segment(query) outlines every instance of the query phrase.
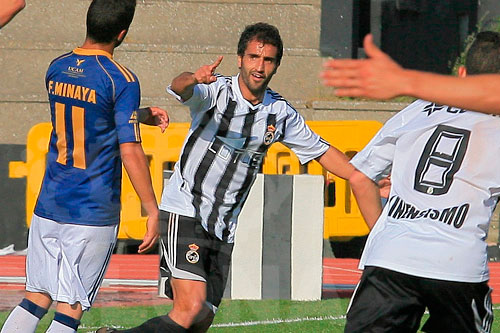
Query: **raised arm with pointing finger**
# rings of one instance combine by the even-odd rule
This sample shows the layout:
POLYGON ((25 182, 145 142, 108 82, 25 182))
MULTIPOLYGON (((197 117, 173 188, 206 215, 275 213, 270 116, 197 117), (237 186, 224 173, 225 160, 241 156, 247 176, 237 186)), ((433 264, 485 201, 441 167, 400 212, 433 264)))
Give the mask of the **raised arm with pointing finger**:
MULTIPOLYGON (((192 121, 178 161, 174 167, 174 171, 163 191, 160 209, 161 238, 160 242, 162 282, 166 295, 173 298, 173 309, 167 314, 154 317, 137 327, 123 331, 127 333, 158 332, 206 332, 209 328, 222 299, 227 281, 239 215, 260 169, 267 151, 273 143, 280 142, 293 150, 303 165, 315 159, 327 170, 343 178, 348 178, 354 169, 344 154, 333 147, 310 129, 303 118, 284 97, 269 88, 268 84, 280 66, 283 54, 283 43, 276 27, 261 22, 246 26, 239 39, 237 51, 237 63, 239 71, 236 75, 225 76, 214 73, 223 59, 220 55, 212 64, 202 66, 193 73, 185 71, 175 78, 167 89, 169 93, 188 107, 192 121)), ((122 332, 103 328, 97 332, 122 332)))
POLYGON ((497 90, 500 85, 500 75, 492 74, 472 75, 462 78, 413 70, 404 69, 378 48, 373 42, 371 33, 365 37, 364 46, 368 59, 335 59, 325 62, 321 76, 325 85, 335 87, 335 95, 340 96, 365 97, 379 99, 388 99, 403 95, 412 96, 438 103, 486 113, 500 114, 500 95, 497 90))
POLYGON ((219 56, 217 60, 210 65, 205 65, 201 67, 194 73, 188 72, 184 72, 174 78, 171 84, 171 90, 178 94, 184 101, 188 100, 193 94, 193 89, 196 84, 209 84, 215 82, 217 79, 214 74, 215 70, 219 65, 222 62, 223 56, 219 56))

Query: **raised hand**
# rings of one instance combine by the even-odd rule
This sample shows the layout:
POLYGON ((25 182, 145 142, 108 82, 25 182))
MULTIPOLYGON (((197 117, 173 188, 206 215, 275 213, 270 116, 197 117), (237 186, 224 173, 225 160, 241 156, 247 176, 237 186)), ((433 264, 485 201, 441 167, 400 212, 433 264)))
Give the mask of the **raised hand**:
POLYGON ((389 198, 389 196, 392 184, 391 181, 391 177, 389 174, 388 176, 378 181, 378 188, 379 186, 380 194, 381 198, 389 198))
POLYGON ((169 117, 167 111, 158 107, 150 107, 151 113, 151 115, 153 118, 154 125, 160 127, 162 134, 165 131, 169 124, 169 117))
POLYGON ((220 64, 222 62, 223 56, 219 56, 215 62, 209 65, 205 65, 201 67, 193 73, 191 72, 184 72, 179 75, 173 79, 171 84, 170 89, 180 96, 183 101, 190 99, 193 94, 194 87, 198 84, 210 84, 218 80, 214 74, 215 70, 220 64))
POLYGON ((324 85, 335 87, 335 95, 340 96, 365 97, 379 99, 388 99, 405 93, 405 83, 404 69, 391 59, 388 55, 383 52, 374 44, 372 35, 368 34, 364 40, 364 49, 369 59, 334 59, 325 62, 321 76, 324 85))
POLYGON ((193 75, 196 82, 196 83, 209 84, 216 81, 218 79, 214 76, 215 70, 218 66, 219 66, 223 59, 223 56, 219 56, 216 61, 209 65, 205 65, 199 68, 193 75))
POLYGON ((158 107, 146 107, 137 110, 137 113, 139 122, 152 126, 157 126, 162 130, 162 134, 169 125, 169 117, 167 111, 158 107))

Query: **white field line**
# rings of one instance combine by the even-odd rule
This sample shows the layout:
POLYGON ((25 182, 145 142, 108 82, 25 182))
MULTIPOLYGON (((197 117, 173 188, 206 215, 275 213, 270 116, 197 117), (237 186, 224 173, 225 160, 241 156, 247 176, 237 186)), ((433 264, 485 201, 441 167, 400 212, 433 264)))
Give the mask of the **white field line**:
MULTIPOLYGON (((314 317, 310 317, 287 319, 275 319, 259 321, 253 321, 234 323, 233 322, 229 323, 213 324, 215 325, 210 326, 216 328, 234 327, 255 326, 262 325, 269 325, 287 323, 303 322, 312 321, 330 321, 343 320, 347 318, 344 314, 340 316, 330 316, 314 317)), ((98 327, 87 327, 83 324, 79 329, 86 329, 95 330, 101 327, 107 325, 102 325, 98 327)), ((125 328, 121 326, 108 325, 108 327, 112 327, 116 328, 123 329, 125 328)), ((493 307, 493 310, 499 310, 500 306, 495 306, 497 307, 493 307)), ((425 313, 429 314, 427 311, 425 313)))
MULTIPOLYGON (((259 321, 255 321, 235 323, 231 323, 215 324, 210 327, 240 327, 247 326, 268 325, 286 323, 302 322, 313 321, 328 321, 343 320, 347 318, 344 314, 340 316, 331 316, 315 317, 311 317, 288 319, 276 319, 259 321)), ((499 310, 500 306, 494 306, 492 310, 499 310)), ((428 314, 427 310, 425 313, 428 314)))
MULTIPOLYGON (((214 324, 210 327, 219 328, 238 327, 249 326, 268 325, 286 323, 302 322, 313 321, 322 321, 341 320, 347 317, 343 315, 341 316, 312 317, 299 318, 289 319, 275 319, 259 321, 254 321, 234 323, 228 323, 214 324)), ((107 325, 102 325, 98 327, 94 327, 82 325, 78 328, 82 329, 86 329, 95 330, 101 327, 111 327, 119 329, 127 329, 121 326, 107 325)))
POLYGON ((229 323, 215 324, 210 327, 236 327, 249 326, 264 325, 268 325, 286 323, 302 322, 311 321, 322 321, 341 320, 347 317, 343 315, 341 316, 337 316, 315 317, 296 318, 290 319, 275 319, 259 321, 254 321, 235 323, 229 323))

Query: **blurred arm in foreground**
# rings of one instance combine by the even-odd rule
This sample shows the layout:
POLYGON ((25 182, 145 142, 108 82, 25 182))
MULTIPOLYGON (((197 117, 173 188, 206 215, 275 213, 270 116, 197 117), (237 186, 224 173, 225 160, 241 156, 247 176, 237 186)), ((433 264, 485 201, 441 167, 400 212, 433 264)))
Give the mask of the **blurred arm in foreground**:
POLYGON ((0 0, 0 28, 4 27, 7 23, 9 23, 12 18, 24 8, 26 4, 24 0, 0 0))
POLYGON ((464 78, 405 69, 400 66, 373 43, 372 35, 368 34, 364 40, 364 48, 369 59, 335 59, 325 62, 321 76, 324 85, 335 87, 335 96, 364 97, 378 99, 388 99, 403 95, 411 96, 438 103, 486 113, 500 114, 500 95, 498 91, 500 84, 500 75, 494 74, 471 75, 464 78))

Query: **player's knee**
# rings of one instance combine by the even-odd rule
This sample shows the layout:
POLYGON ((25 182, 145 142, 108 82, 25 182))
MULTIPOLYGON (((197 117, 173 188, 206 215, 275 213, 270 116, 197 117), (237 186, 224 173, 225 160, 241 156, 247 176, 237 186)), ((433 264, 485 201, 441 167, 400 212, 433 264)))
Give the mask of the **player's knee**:
POLYGON ((194 301, 190 302, 190 308, 189 312, 195 315, 195 316, 199 314, 202 311, 204 303, 204 300, 192 300, 194 301))
MULTIPOLYGON (((176 308, 180 311, 181 311, 185 313, 189 313, 193 318, 199 314, 202 310, 203 308, 204 300, 198 299, 188 299, 183 301, 179 301, 173 306, 177 305, 176 308)), ((176 302, 174 299, 174 303, 176 302)))

